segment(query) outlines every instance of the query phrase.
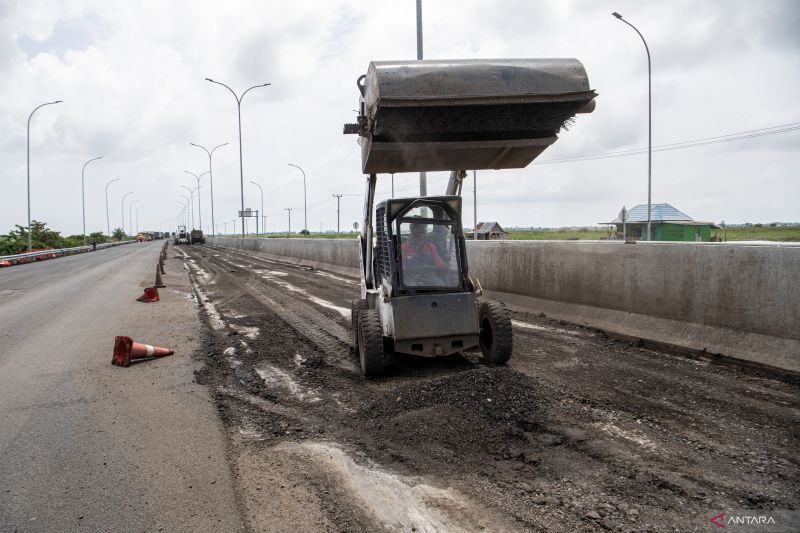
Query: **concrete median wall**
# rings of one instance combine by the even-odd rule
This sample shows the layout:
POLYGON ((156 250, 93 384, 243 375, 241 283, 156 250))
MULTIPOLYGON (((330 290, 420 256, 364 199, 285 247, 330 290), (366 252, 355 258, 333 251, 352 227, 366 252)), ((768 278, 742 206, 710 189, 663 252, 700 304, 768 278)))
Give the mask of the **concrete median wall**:
MULTIPOLYGON (((470 275, 479 278, 488 296, 504 301, 513 307, 595 327, 624 336, 640 338, 694 351, 718 354, 800 372, 800 246, 673 243, 572 242, 554 241, 508 241, 478 242, 468 241, 470 275)), ((358 249, 356 240, 300 239, 254 239, 210 238, 208 243, 256 251, 275 258, 358 276, 358 249)))

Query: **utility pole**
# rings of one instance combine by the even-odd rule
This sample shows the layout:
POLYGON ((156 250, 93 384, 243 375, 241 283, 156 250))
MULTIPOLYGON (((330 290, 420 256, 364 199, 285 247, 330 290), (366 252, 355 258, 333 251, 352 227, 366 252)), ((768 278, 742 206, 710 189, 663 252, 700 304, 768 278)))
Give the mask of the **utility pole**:
POLYGON ((474 213, 474 223, 473 240, 477 240, 477 196, 476 189, 477 191, 476 176, 476 172, 477 171, 473 170, 473 191, 474 213))
MULTIPOLYGON (((416 26, 417 48, 417 60, 423 60, 423 39, 422 16, 422 0, 416 0, 416 26)), ((420 180, 420 196, 427 196, 427 179, 426 172, 420 172, 419 176, 420 180)))
POLYGON ((333 194, 333 195, 337 200, 337 234, 340 234, 340 200, 343 195, 341 194, 333 194))
POLYGON ((289 222, 289 227, 288 234, 287 236, 291 237, 291 212, 293 208, 286 208, 284 209, 288 212, 289 222))

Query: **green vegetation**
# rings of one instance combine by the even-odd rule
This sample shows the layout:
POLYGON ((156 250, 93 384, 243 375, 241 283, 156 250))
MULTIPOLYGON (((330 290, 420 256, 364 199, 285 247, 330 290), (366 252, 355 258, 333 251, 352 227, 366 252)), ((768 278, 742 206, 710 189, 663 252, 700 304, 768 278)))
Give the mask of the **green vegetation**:
MULTIPOLYGON (((31 224, 32 249, 53 249, 83 246, 83 235, 73 235, 65 237, 59 232, 47 228, 46 223, 33 220, 31 224)), ((5 235, 0 235, 0 255, 13 255, 26 252, 28 247, 28 235, 27 226, 15 225, 16 229, 5 235)), ((90 244, 95 237, 98 243, 103 243, 108 241, 107 237, 101 233, 97 232, 87 236, 87 243, 90 244)))
POLYGON ((800 242, 800 225, 785 226, 769 225, 756 224, 752 226, 744 226, 728 227, 717 231, 720 237, 725 238, 729 241, 752 241, 763 240, 785 242, 800 242))

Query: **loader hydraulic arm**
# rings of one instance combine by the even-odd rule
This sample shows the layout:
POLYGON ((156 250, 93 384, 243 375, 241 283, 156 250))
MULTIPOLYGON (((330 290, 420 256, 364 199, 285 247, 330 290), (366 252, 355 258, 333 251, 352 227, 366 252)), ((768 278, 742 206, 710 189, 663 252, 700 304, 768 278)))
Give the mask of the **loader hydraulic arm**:
POLYGON ((453 195, 457 196, 461 196, 462 185, 464 180, 466 176, 466 170, 452 170, 450 176, 449 181, 446 190, 445 195, 451 196, 453 195))

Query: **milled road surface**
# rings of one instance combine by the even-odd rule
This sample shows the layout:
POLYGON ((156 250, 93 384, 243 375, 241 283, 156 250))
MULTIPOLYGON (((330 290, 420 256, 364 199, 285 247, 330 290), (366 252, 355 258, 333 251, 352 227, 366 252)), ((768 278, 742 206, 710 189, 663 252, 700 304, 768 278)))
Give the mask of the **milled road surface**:
POLYGON ((155 267, 162 241, 130 245, 0 270, 0 511, 0 531, 237 531, 242 529, 227 456, 225 436, 207 389, 193 382, 193 372, 199 365, 192 359, 202 332, 182 262, 172 259, 167 262, 166 289, 160 289, 161 303, 146 304, 133 301, 154 280, 155 267), (129 335, 136 341, 173 348, 176 355, 123 368, 110 365, 114 336, 129 335))
POLYGON ((212 387, 231 442, 238 491, 248 527, 261 531, 314 530, 478 531, 706 531, 718 529, 708 521, 722 511, 770 515, 793 510, 793 522, 781 517, 765 531, 795 531, 798 515, 800 406, 798 377, 691 359, 611 339, 601 332, 515 311, 514 356, 507 367, 484 365, 478 353, 433 360, 400 356, 388 377, 363 381, 349 347, 349 301, 358 295, 357 280, 233 250, 203 246, 182 247, 202 300, 211 334, 205 341, 206 367, 197 378, 212 387))

